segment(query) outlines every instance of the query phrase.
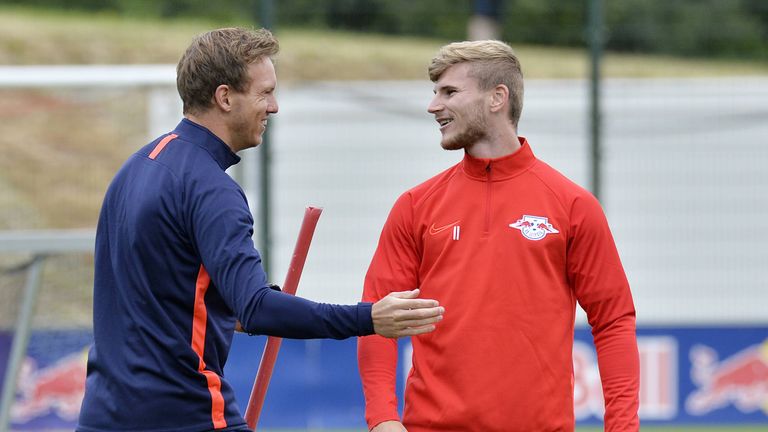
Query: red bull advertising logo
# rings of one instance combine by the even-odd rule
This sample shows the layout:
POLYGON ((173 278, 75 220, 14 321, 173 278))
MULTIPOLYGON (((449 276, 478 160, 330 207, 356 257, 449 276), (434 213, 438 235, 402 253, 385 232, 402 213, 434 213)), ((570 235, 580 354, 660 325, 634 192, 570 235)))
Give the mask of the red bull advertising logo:
MULTIPOLYGON (((638 346, 640 362, 640 401, 639 416, 645 420, 672 420, 677 414, 677 343, 673 338, 660 336, 638 338, 638 346)), ((577 340, 574 344, 573 355, 574 377, 574 411, 576 420, 586 420, 592 418, 602 419, 604 412, 604 402, 596 355, 592 346, 577 340)))
MULTIPOLYGON (((640 420, 647 425, 733 425, 744 424, 768 426, 768 327, 674 327, 637 328, 640 362, 640 420)), ((90 343, 90 333, 77 331, 68 333, 42 332, 33 335, 26 361, 19 376, 16 402, 11 409, 12 428, 19 431, 73 430, 83 397, 87 364, 84 346, 90 343)), ((306 400, 302 410, 288 408, 291 404, 276 404, 286 409, 264 417, 271 428, 306 428, 308 424, 320 421, 338 428, 359 428, 363 421, 364 403, 357 374, 347 372, 355 369, 356 340, 330 342, 285 341, 284 361, 308 362, 306 344, 313 344, 313 360, 324 359, 311 370, 321 370, 321 364, 346 365, 328 373, 332 378, 317 386, 317 375, 307 378, 306 387, 297 387, 296 379, 281 383, 279 374, 273 378, 273 396, 290 402, 300 392, 306 400), (329 391, 345 402, 333 407, 326 404, 329 391)), ((573 361, 574 412, 578 425, 599 427, 604 412, 602 391, 597 360, 589 328, 577 328, 575 334, 573 361)), ((230 377, 249 376, 244 379, 232 378, 238 400, 247 401, 251 390, 254 350, 260 352, 250 339, 243 338, 242 351, 235 345, 224 372, 230 377)), ((410 366, 412 350, 409 340, 400 340, 399 398, 402 402, 402 392, 410 366)), ((7 356, 11 338, 0 338, 0 356, 7 356)))
MULTIPOLYGON (((711 425, 768 424, 768 329, 764 327, 699 327, 695 328, 666 328, 638 329, 638 344, 640 360, 640 419, 648 424, 671 424, 675 423, 711 425)), ((574 371, 574 409, 577 421, 583 424, 597 424, 604 414, 602 392, 596 356, 589 331, 578 329, 573 353, 574 371)))
POLYGON ((768 338, 764 342, 750 346, 723 360, 718 360, 718 354, 714 349, 705 345, 696 345, 690 350, 691 372, 691 379, 699 387, 685 400, 686 410, 693 415, 703 415, 730 405, 744 413, 762 412, 768 415, 768 338))
POLYGON ((64 357, 46 367, 38 369, 35 360, 29 357, 25 361, 20 372, 19 381, 19 396, 11 409, 11 420, 14 424, 23 425, 37 418, 53 414, 64 422, 76 422, 84 394, 88 351, 84 350, 64 357))

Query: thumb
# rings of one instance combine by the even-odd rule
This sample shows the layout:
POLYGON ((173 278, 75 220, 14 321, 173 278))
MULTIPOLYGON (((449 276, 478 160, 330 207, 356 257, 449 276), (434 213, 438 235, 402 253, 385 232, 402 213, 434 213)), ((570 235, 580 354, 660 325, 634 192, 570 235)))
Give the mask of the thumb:
POLYGON ((408 299, 410 299, 417 298, 420 293, 420 291, 418 288, 413 290, 407 291, 392 292, 390 295, 397 298, 408 299))

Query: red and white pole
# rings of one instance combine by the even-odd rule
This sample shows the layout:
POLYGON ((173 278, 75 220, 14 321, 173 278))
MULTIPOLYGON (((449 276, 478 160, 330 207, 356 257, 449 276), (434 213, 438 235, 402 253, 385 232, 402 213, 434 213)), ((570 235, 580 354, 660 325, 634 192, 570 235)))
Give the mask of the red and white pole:
MULTIPOLYGON (((245 417, 248 427, 255 431, 280 347, 283 338, 269 336, 266 345, 246 410, 245 417)), ((281 288, 284 293, 295 295, 317 222, 321 214, 323 208, 306 207, 304 217, 284 284, 281 288)))

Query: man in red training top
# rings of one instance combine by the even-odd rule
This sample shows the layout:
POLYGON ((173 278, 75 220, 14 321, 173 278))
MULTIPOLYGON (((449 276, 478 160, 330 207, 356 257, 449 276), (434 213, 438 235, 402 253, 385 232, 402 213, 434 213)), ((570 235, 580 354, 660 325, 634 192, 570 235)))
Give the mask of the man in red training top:
POLYGON ((437 299, 448 312, 436 332, 412 338, 414 366, 407 380, 402 421, 398 414, 395 392, 397 342, 373 335, 359 338, 359 365, 366 401, 366 419, 371 431, 458 431, 574 431, 572 354, 576 301, 586 311, 596 345, 604 395, 606 431, 638 431, 639 364, 635 330, 635 312, 630 289, 601 206, 592 195, 534 156, 528 141, 516 134, 523 101, 523 80, 519 62, 509 46, 499 41, 456 42, 443 47, 428 67, 435 95, 428 109, 439 124, 444 150, 465 150, 463 161, 401 195, 390 212, 365 280, 363 301, 376 301, 392 291, 419 287, 425 297, 437 299))

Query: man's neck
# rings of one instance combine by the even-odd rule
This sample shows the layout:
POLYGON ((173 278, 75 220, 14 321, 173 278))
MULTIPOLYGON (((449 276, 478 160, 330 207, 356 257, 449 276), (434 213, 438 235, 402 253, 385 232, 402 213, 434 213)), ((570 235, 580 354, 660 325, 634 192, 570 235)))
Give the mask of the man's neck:
POLYGON ((235 153, 239 150, 232 148, 231 139, 228 130, 223 122, 223 121, 210 112, 199 114, 185 114, 184 117, 193 122, 206 128, 219 138, 228 146, 229 146, 233 153, 235 153))
POLYGON ((514 152, 521 147, 516 131, 511 127, 505 127, 503 128, 490 128, 488 135, 485 139, 479 141, 466 148, 467 153, 474 158, 487 159, 493 159, 506 156, 514 152))

